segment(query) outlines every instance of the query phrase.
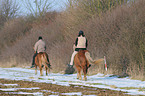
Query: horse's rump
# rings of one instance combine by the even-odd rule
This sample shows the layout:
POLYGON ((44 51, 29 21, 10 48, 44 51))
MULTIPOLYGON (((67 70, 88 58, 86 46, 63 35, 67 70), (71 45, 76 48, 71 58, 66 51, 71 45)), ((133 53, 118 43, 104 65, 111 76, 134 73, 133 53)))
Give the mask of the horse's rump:
POLYGON ((46 76, 47 74, 47 70, 49 72, 48 68, 49 69, 50 69, 50 65, 47 53, 45 52, 41 52, 37 54, 35 58, 35 74, 37 74, 37 66, 39 66, 40 72, 41 77, 43 74, 43 70, 42 72, 43 68, 43 64, 45 66, 46 72, 46 76))
POLYGON ((82 64, 78 66, 82 66, 80 67, 84 66, 89 67, 89 64, 87 59, 85 55, 85 52, 87 52, 87 50, 78 50, 80 51, 76 54, 76 58, 78 58, 75 60, 80 60, 76 62, 81 62, 76 64, 82 64))
POLYGON ((39 52, 35 58, 35 64, 38 66, 42 64, 43 64, 47 67, 48 67, 49 61, 48 60, 48 56, 46 52, 40 52, 40 54, 39 52))
POLYGON ((74 60, 75 67, 77 68, 77 74, 78 72, 77 77, 77 78, 81 80, 82 76, 81 78, 81 70, 83 70, 84 75, 84 79, 82 80, 87 80, 86 76, 88 68, 89 68, 89 63, 87 59, 86 60, 85 52, 87 51, 83 50, 79 50, 79 52, 75 55, 74 60))
POLYGON ((84 80, 87 80, 86 76, 88 68, 90 67, 90 64, 96 64, 94 65, 104 64, 100 62, 104 61, 104 59, 93 60, 90 56, 90 53, 86 50, 79 50, 79 52, 75 55, 74 62, 76 69, 77 67, 77 74, 78 72, 77 77, 78 78, 81 80, 81 70, 83 70, 84 76, 84 80))

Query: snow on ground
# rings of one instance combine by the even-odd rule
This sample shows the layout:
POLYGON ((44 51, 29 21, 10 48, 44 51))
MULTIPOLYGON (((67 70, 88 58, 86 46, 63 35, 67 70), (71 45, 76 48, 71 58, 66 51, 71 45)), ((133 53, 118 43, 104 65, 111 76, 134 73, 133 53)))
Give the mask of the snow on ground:
MULTIPOLYGON (((115 77, 110 77, 110 75, 98 74, 90 76, 87 76, 87 81, 83 81, 76 79, 77 75, 78 74, 73 74, 69 75, 57 73, 51 73, 47 76, 45 76, 45 70, 44 72, 44 76, 40 76, 39 69, 37 75, 35 75, 35 71, 34 69, 18 68, 0 68, 0 78, 8 79, 13 80, 23 80, 27 81, 42 82, 54 84, 65 86, 70 86, 70 84, 77 85, 75 86, 80 85, 87 86, 97 88, 105 88, 113 90, 121 91, 125 92, 129 92, 126 94, 135 95, 145 95, 145 81, 136 80, 132 80, 127 77, 128 78, 118 78, 114 76, 115 77)), ((82 93, 78 93, 76 94, 80 94, 82 93)), ((63 93, 66 94, 68 93, 63 93)), ((69 92, 68 94, 70 94, 69 92)))
POLYGON ((34 89, 40 89, 38 87, 34 87, 32 88, 0 88, 1 91, 11 91, 24 90, 34 90, 32 89, 36 90, 34 89))
POLYGON ((28 95, 32 96, 30 95, 39 96, 43 96, 43 93, 38 92, 34 93, 22 92, 5 92, 8 94, 16 94, 23 95, 27 95, 30 96, 28 95))

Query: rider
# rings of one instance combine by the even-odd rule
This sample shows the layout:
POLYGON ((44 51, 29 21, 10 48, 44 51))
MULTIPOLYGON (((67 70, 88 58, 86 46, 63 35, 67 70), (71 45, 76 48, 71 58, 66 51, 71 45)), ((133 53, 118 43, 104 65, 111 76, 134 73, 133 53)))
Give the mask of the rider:
POLYGON ((35 52, 34 52, 32 64, 31 68, 35 67, 35 59, 36 55, 40 52, 46 52, 46 45, 44 41, 43 41, 41 36, 39 36, 38 41, 35 43, 34 48, 35 52))
POLYGON ((74 46, 74 51, 71 57, 70 65, 69 63, 68 65, 69 67, 73 67, 74 56, 78 53, 79 50, 87 50, 88 42, 85 36, 83 31, 81 30, 80 29, 78 37, 76 39, 74 46))

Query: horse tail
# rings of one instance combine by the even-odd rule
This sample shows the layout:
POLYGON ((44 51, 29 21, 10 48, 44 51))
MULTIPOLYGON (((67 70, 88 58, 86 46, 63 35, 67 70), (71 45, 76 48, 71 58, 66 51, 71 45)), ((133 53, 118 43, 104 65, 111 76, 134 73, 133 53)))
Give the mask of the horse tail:
POLYGON ((48 55, 45 53, 43 53, 42 58, 43 64, 48 68, 49 61, 48 60, 48 55))
POLYGON ((102 64, 104 63, 100 63, 104 61, 104 59, 102 57, 101 59, 95 60, 93 63, 93 64, 98 65, 102 64))
POLYGON ((101 62, 105 60, 102 58, 97 60, 93 60, 91 57, 89 52, 85 52, 85 55, 87 59, 90 64, 95 64, 96 65, 103 64, 101 62))
POLYGON ((50 64, 47 53, 45 51, 45 59, 47 64, 50 64))

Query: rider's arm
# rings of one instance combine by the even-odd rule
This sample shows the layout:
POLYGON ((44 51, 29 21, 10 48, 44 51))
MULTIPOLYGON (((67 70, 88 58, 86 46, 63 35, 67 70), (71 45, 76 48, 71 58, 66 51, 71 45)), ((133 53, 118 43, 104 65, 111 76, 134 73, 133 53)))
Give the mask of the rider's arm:
POLYGON ((76 38, 75 45, 76 47, 78 43, 78 38, 76 38))
POLYGON ((34 51, 37 52, 38 48, 38 43, 36 42, 34 46, 34 51))
POLYGON ((36 53, 35 48, 33 46, 34 52, 35 53, 36 53))
POLYGON ((88 45, 88 40, 86 38, 86 49, 88 45))

